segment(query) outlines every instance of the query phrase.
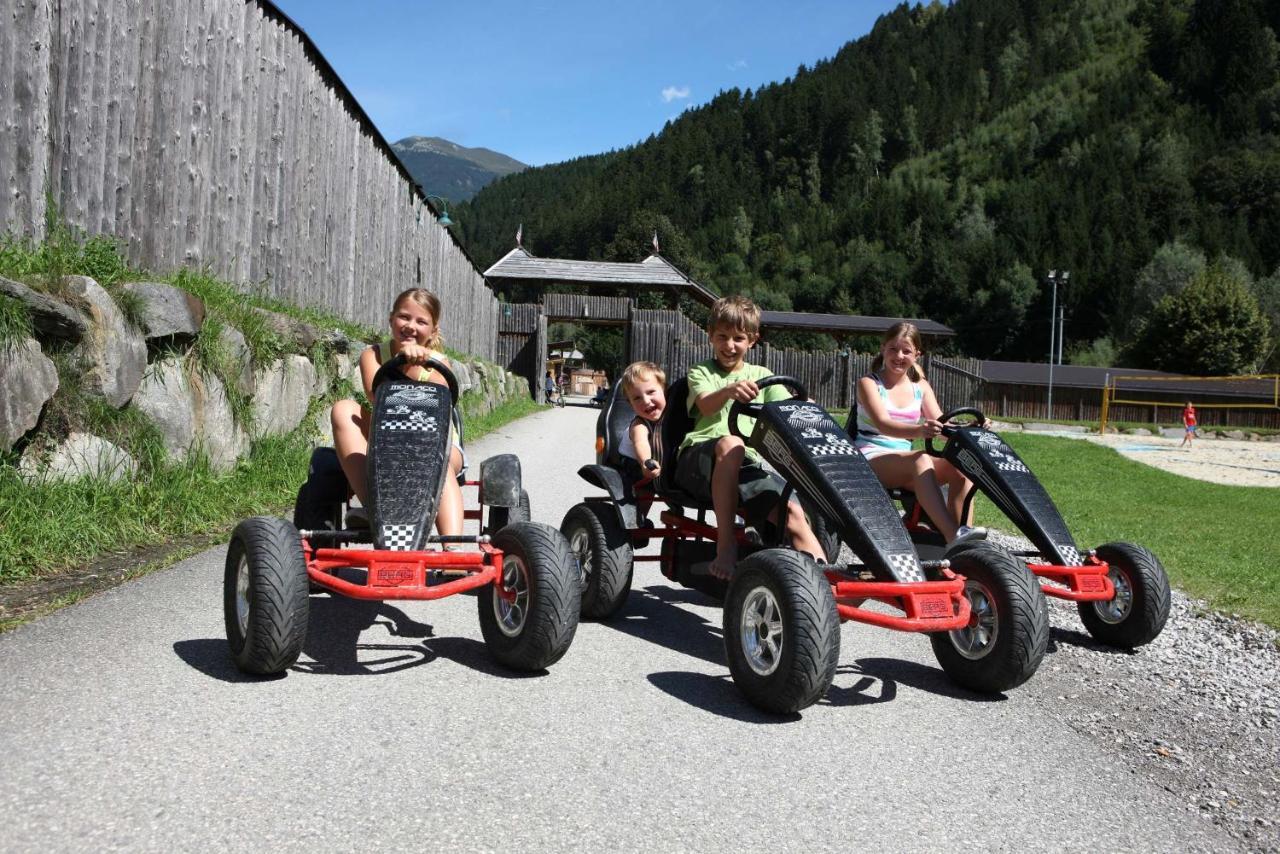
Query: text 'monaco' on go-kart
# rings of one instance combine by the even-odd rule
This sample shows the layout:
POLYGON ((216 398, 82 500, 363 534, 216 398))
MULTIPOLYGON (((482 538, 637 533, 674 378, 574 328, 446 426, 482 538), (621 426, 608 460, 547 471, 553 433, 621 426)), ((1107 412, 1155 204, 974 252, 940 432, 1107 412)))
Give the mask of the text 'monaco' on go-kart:
POLYGON ((729 585, 710 576, 707 569, 715 554, 715 527, 705 519, 711 504, 681 491, 674 482, 676 450, 693 423, 684 405, 688 383, 681 379, 670 386, 662 439, 666 454, 658 482, 638 483, 640 471, 618 453, 621 435, 633 415, 622 394, 614 393, 597 422, 597 464, 581 468, 580 476, 607 493, 574 506, 561 525, 582 568, 583 615, 604 619, 624 608, 635 561, 656 560, 666 578, 723 600, 725 649, 735 683, 758 707, 777 712, 796 712, 823 697, 838 664, 841 620, 852 620, 891 629, 929 634, 940 665, 955 682, 977 691, 998 692, 1018 686, 1035 672, 1048 644, 1047 611, 1042 594, 1026 570, 1008 554, 992 548, 970 549, 954 560, 921 560, 892 501, 845 431, 790 377, 767 377, 759 386, 787 385, 795 395, 787 400, 730 407, 730 428, 768 461, 788 483, 777 508, 781 513, 793 493, 805 508, 830 561, 823 566, 783 544, 780 526, 738 527, 740 561, 729 585), (843 566, 838 563, 838 539, 848 543, 860 561, 843 566), (661 554, 636 556, 633 550, 656 539, 662 542, 661 554), (652 504, 665 505, 655 526, 646 517, 652 504), (756 419, 749 435, 739 431, 742 415, 756 419))
MULTIPOLYGON (((1028 466, 998 434, 988 428, 984 414, 976 408, 962 408, 943 414, 945 444, 939 451, 930 440, 925 443, 928 453, 945 458, 974 484, 966 498, 966 510, 979 490, 1032 542, 1032 550, 1012 552, 1037 576, 1046 595, 1075 602, 1083 624, 1096 641, 1127 649, 1147 644, 1162 632, 1170 610, 1170 586, 1163 566, 1151 551, 1133 543, 1111 542, 1090 550, 1080 549, 1052 499, 1028 466)), ((927 517, 909 493, 894 493, 907 505, 907 525, 922 554, 937 553, 941 539, 930 525, 927 517)))
POLYGON ((233 533, 226 560, 224 606, 227 635, 237 667, 252 674, 275 674, 287 670, 299 657, 308 628, 310 591, 366 600, 431 600, 475 590, 484 643, 498 662, 519 670, 541 670, 556 661, 569 649, 581 610, 577 571, 563 536, 551 526, 529 521, 528 497, 522 488, 519 459, 506 453, 483 461, 478 480, 460 483, 478 491, 478 506, 464 511, 464 518, 482 524, 479 534, 443 536, 432 533, 448 467, 451 424, 460 438, 462 426, 456 408, 457 382, 448 367, 432 359, 427 365, 445 377, 448 386, 411 380, 402 374, 403 357, 395 356, 375 375, 367 461, 369 500, 367 523, 359 526, 346 510, 349 488, 332 448, 313 452, 310 475, 298 493, 294 523, 275 517, 254 517, 241 522, 233 533))

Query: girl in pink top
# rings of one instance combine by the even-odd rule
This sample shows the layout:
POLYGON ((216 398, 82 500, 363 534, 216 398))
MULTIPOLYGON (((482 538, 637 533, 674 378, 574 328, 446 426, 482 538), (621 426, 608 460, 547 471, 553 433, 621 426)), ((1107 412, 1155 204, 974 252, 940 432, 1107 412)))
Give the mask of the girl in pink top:
POLYGON ((911 488, 924 510, 948 543, 986 537, 986 529, 971 527, 972 518, 961 519, 965 497, 970 486, 969 481, 947 461, 912 449, 912 440, 936 437, 941 433, 941 409, 917 362, 922 350, 920 335, 916 325, 903 321, 892 326, 885 335, 880 352, 872 363, 872 372, 858 381, 857 392, 858 407, 856 444, 886 488, 911 488), (948 485, 947 499, 943 497, 939 482, 948 485))

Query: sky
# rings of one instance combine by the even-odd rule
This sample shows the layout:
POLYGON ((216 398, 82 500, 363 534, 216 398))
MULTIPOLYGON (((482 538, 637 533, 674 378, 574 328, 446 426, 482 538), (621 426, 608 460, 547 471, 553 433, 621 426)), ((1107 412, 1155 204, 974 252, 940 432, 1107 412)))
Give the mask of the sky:
POLYGON ((867 33, 878 16, 899 5, 899 0, 649 0, 645 3, 569 0, 439 2, 435 0, 275 0, 276 5, 307 33, 390 143, 412 135, 443 137, 464 146, 489 148, 531 165, 542 165, 629 146, 661 131, 667 121, 733 87, 752 89, 793 76, 798 67, 831 57, 842 45, 867 33))

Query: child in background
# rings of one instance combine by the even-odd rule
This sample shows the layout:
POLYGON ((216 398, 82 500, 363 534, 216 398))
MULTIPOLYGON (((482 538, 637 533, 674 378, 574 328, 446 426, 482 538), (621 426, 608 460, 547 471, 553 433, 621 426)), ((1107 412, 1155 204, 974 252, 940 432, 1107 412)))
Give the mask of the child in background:
MULTIPOLYGON (((746 354, 759 338, 760 314, 758 307, 746 297, 732 296, 716 300, 711 309, 707 329, 714 357, 693 367, 688 374, 689 397, 682 402, 696 418, 694 427, 686 436, 677 459, 677 486, 695 496, 712 502, 717 524, 717 554, 709 569, 714 576, 727 580, 731 579, 737 560, 735 519, 740 507, 748 514, 756 507, 777 507, 785 485, 780 477, 764 470, 758 452, 747 447, 742 439, 729 434, 728 413, 732 402, 752 403, 786 399, 790 393, 780 386, 769 386, 762 392, 755 383, 773 374, 769 369, 745 362, 746 354)), ((816 558, 825 556, 797 500, 788 502, 785 529, 794 547, 816 558)), ((755 420, 745 417, 739 419, 742 431, 749 435, 755 420)))
POLYGON ((1184 436, 1180 448, 1184 446, 1192 448, 1197 426, 1197 420, 1196 411, 1191 401, 1187 401, 1186 405, 1183 412, 1184 436))
POLYGON ((661 433, 661 420, 666 408, 665 388, 666 380, 665 372, 653 362, 639 361, 627 366, 620 378, 623 392, 636 415, 629 426, 626 437, 621 444, 620 453, 636 460, 640 467, 642 481, 652 481, 660 475, 663 456, 661 433))
POLYGON ((912 449, 912 439, 937 437, 941 432, 940 407, 917 362, 922 353, 921 338, 916 325, 904 321, 893 325, 885 334, 880 353, 873 359, 871 372, 859 380, 857 386, 857 426, 855 444, 866 458, 882 483, 889 488, 912 488, 921 506, 948 543, 985 538, 986 529, 971 527, 971 519, 962 519, 964 498, 970 486, 969 481, 947 461, 912 449), (938 480, 948 484, 948 498, 944 500, 938 480))
MULTIPOLYGON (((442 311, 438 298, 426 289, 412 287, 396 296, 389 318, 390 340, 363 350, 359 364, 366 399, 373 401, 372 381, 381 365, 396 355, 403 355, 408 363, 405 373, 411 380, 446 384, 439 371, 425 369, 426 362, 431 358, 449 367, 449 360, 440 350, 443 341, 438 329, 442 311)), ((363 506, 367 506, 366 464, 371 413, 353 400, 341 400, 334 404, 331 416, 336 451, 350 487, 363 506)), ((451 428, 452 445, 447 465, 448 469, 437 515, 437 530, 440 535, 457 535, 462 533, 463 511, 461 491, 456 478, 463 465, 463 456, 456 432, 451 428)))

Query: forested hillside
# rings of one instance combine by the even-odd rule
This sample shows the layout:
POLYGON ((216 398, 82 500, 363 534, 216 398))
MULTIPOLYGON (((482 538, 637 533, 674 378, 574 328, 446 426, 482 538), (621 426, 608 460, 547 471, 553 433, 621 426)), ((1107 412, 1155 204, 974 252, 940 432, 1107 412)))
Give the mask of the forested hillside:
POLYGON ((1202 372, 1242 370, 1278 361, 1266 330, 1280 318, 1280 5, 1263 0, 957 0, 951 5, 899 6, 864 37, 780 83, 754 91, 726 91, 637 146, 498 179, 457 212, 472 255, 485 264, 511 248, 515 227, 523 222, 526 247, 542 256, 637 260, 657 227, 665 254, 713 290, 746 293, 768 308, 932 317, 960 330, 959 349, 974 356, 1041 359, 1045 356, 1049 307, 1046 270, 1069 269, 1066 340, 1076 362, 1114 362, 1202 372))

